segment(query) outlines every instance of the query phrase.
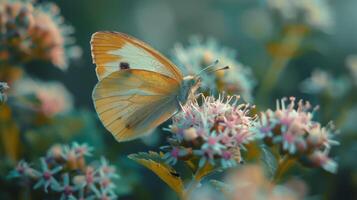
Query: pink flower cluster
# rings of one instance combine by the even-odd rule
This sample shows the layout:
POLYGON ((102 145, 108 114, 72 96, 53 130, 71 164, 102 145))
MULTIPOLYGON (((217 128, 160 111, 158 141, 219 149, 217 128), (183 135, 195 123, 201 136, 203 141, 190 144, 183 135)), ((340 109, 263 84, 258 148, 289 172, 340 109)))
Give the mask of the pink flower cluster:
POLYGON ((334 161, 327 157, 330 147, 339 143, 331 138, 337 133, 332 123, 330 123, 324 127, 319 122, 313 121, 313 116, 318 107, 312 108, 309 102, 301 100, 296 103, 295 97, 291 97, 289 104, 286 105, 287 97, 277 101, 276 110, 268 110, 261 113, 260 118, 255 127, 257 136, 264 140, 264 142, 270 145, 279 145, 282 153, 291 156, 298 156, 301 161, 306 161, 310 164, 323 168, 331 172, 335 172, 337 169, 337 165, 334 161), (325 159, 319 159, 320 156, 316 155, 325 155, 325 159))
POLYGON ((59 82, 44 82, 37 80, 29 78, 23 78, 15 83, 13 87, 13 92, 15 96, 19 98, 29 96, 34 96, 37 100, 34 102, 29 102, 27 106, 35 111, 39 112, 45 116, 50 117, 57 115, 66 113, 70 111, 73 107, 73 100, 72 96, 63 84, 59 82))
POLYGON ((0 48, 0 63, 7 65, 20 65, 29 61, 38 60, 50 61, 51 63, 61 69, 66 69, 68 65, 68 59, 80 57, 81 51, 78 47, 74 45, 74 40, 72 37, 74 31, 73 27, 66 25, 58 7, 54 4, 48 3, 36 3, 36 1, 24 0, 15 0, 11 1, 0 1, 0 29, 1 35, 0 42, 4 48, 0 48))
POLYGON ((223 97, 216 99, 213 97, 204 97, 202 94, 202 105, 199 105, 198 100, 191 102, 186 105, 182 106, 182 111, 173 118, 173 123, 167 130, 171 132, 172 136, 168 140, 171 145, 167 147, 170 151, 163 156, 170 163, 175 164, 178 159, 188 159, 199 158, 199 166, 202 167, 208 162, 213 165, 220 160, 220 165, 225 168, 234 166, 243 160, 240 155, 240 149, 244 149, 244 145, 255 139, 254 134, 251 129, 256 117, 249 114, 251 106, 247 104, 238 104, 239 96, 223 97))
POLYGON ((91 156, 93 148, 85 144, 79 144, 74 142, 71 146, 61 145, 55 145, 48 151, 46 156, 40 158, 40 166, 33 166, 22 160, 18 163, 14 170, 10 172, 8 178, 18 178, 23 181, 32 180, 27 183, 34 183, 33 189, 43 189, 45 193, 51 192, 51 194, 55 194, 61 199, 117 199, 117 195, 115 193, 115 188, 114 179, 120 178, 116 172, 116 168, 108 163, 108 162, 103 156, 101 160, 89 165, 86 162, 85 157, 91 156))

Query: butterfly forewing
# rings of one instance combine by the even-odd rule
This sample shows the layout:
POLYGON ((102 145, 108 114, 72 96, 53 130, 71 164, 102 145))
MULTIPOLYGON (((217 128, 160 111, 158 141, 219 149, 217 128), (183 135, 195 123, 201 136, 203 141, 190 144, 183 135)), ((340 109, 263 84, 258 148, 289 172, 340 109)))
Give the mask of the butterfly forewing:
POLYGON ((122 33, 114 32, 97 32, 92 35, 91 43, 93 62, 97 65, 96 70, 98 79, 101 80, 112 73, 119 70, 126 69, 141 69, 156 72, 168 76, 180 82, 183 78, 181 73, 175 65, 162 55, 147 44, 137 39, 122 33))
POLYGON ((176 99, 180 85, 175 79, 165 75, 150 71, 144 70, 128 69, 114 72, 108 75, 99 82, 94 89, 93 94, 93 99, 97 113, 104 125, 115 137, 119 141, 125 141, 134 139, 148 133, 153 129, 171 117, 177 111, 177 104, 176 99))

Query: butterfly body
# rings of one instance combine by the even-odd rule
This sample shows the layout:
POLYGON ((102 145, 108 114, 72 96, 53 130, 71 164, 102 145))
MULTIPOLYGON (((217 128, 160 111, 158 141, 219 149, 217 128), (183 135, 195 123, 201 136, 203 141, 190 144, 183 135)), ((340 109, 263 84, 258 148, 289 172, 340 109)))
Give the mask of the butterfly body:
POLYGON ((179 92, 177 96, 177 101, 178 103, 183 105, 187 103, 185 102, 192 100, 194 97, 194 95, 200 84, 200 79, 197 78, 192 76, 185 76, 181 84, 179 92))
POLYGON ((130 36, 121 33, 111 32, 98 32, 93 34, 91 42, 93 62, 97 65, 96 71, 99 82, 94 88, 92 96, 95 108, 101 121, 108 131, 111 132, 118 141, 126 141, 134 139, 149 133, 159 125, 167 120, 176 112, 180 109, 180 105, 184 104, 192 98, 199 85, 199 78, 190 76, 183 77, 179 69, 172 63, 158 52, 143 42, 130 36))

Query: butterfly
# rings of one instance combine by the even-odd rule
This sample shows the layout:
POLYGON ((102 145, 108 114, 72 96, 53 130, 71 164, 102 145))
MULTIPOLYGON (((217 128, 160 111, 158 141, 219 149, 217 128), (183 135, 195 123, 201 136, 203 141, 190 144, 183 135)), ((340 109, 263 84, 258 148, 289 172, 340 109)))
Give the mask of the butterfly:
MULTIPOLYGON (((200 84, 200 73, 194 76, 189 75, 184 77, 177 66, 164 56, 147 44, 131 36, 117 32, 97 32, 92 35, 91 42, 91 47, 93 62, 96 66, 96 71, 98 82, 93 90, 92 97, 96 111, 101 121, 106 128, 119 142, 132 140, 145 135, 167 120, 178 111, 180 110, 181 106, 195 98, 195 93, 200 84)), ((216 61, 214 65, 208 66, 200 72, 207 71, 219 61, 216 61)), ((226 69, 229 67, 225 67, 221 69, 226 69)))

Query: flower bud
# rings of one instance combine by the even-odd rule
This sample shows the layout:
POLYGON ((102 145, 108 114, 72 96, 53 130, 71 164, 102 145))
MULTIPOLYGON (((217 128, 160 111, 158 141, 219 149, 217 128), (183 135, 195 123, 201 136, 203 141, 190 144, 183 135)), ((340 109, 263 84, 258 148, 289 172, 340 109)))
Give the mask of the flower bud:
POLYGON ((189 128, 183 131, 183 136, 186 141, 191 141, 197 138, 198 136, 198 135, 195 128, 191 127, 192 128, 189 128))
POLYGON ((52 146, 49 152, 49 153, 53 158, 57 160, 62 159, 63 151, 61 145, 57 144, 56 144, 52 146))
POLYGON ((84 185, 86 182, 86 177, 83 175, 76 175, 78 176, 74 176, 73 179, 73 183, 77 185, 84 185))

